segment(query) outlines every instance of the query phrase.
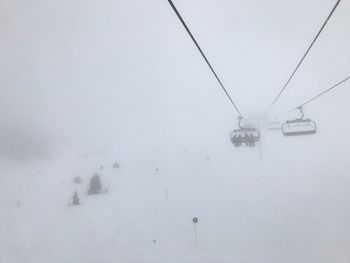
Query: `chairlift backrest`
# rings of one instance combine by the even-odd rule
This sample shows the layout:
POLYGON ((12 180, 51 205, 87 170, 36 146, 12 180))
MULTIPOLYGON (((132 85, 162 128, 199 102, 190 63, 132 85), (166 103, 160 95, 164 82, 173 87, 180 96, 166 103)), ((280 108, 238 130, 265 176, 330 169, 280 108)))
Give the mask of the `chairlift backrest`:
POLYGON ((304 119, 304 113, 302 108, 301 106, 297 108, 300 112, 301 113, 301 117, 297 119, 291 120, 286 121, 282 126, 282 131, 283 135, 288 136, 310 135, 316 133, 316 123, 310 119, 304 119))
POLYGON ((266 127, 267 129, 268 130, 273 131, 277 130, 281 130, 281 128, 282 124, 279 122, 271 122, 269 123, 268 123, 266 127))
POLYGON ((287 122, 282 125, 282 131, 283 135, 288 136, 308 135, 315 134, 317 130, 316 127, 316 123, 309 119, 308 120, 304 120, 296 121, 297 120, 287 122))

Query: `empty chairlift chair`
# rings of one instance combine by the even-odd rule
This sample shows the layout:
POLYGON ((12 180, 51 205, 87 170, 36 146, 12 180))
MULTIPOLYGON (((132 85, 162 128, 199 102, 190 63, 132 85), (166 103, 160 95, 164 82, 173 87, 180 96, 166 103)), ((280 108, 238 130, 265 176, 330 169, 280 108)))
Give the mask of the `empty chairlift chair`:
POLYGON ((304 119, 304 113, 302 109, 302 107, 298 107, 298 109, 301 113, 301 117, 297 119, 293 120, 286 121, 282 126, 282 131, 283 135, 288 136, 293 136, 308 135, 315 134, 317 130, 316 128, 316 124, 313 120, 309 119, 304 119))
POLYGON ((266 127, 267 130, 270 131, 275 131, 280 130, 282 129, 282 125, 281 123, 277 121, 272 121, 274 122, 269 122, 266 127))

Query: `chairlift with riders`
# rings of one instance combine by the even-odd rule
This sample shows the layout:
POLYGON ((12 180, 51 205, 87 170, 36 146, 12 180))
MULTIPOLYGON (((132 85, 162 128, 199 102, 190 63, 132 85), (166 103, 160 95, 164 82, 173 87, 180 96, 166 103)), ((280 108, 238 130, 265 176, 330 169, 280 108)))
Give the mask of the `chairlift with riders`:
POLYGON ((234 130, 230 133, 230 137, 231 141, 235 147, 239 147, 243 144, 250 147, 254 147, 256 142, 260 142, 260 131, 253 126, 251 125, 246 125, 243 127, 241 126, 241 122, 243 118, 240 115, 238 118, 238 123, 239 129, 234 130))

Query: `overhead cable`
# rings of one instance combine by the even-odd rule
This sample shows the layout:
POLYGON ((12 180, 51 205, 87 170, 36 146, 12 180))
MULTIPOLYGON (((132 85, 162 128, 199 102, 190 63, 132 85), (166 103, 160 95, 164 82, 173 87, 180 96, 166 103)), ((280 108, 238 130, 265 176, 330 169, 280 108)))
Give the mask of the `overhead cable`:
POLYGON ((214 75, 219 84, 234 107, 237 112, 238 112, 239 116, 243 117, 243 116, 235 103, 220 79, 214 69, 196 40, 193 35, 189 28, 182 17, 174 4, 171 0, 168 0, 169 3, 172 8, 184 27, 194 43, 205 61, 214 75))
POLYGON ((268 112, 274 105, 281 96, 282 94, 286 89, 288 85, 296 73, 306 57, 313 46, 319 37, 321 33, 324 29, 330 19, 338 6, 341 0, 337 0, 336 4, 335 5, 331 11, 327 18, 318 32, 316 36, 313 40, 308 48, 295 68, 290 76, 287 81, 274 99, 268 108, 265 112, 268 112))
POLYGON ((350 80, 350 76, 348 76, 348 77, 339 82, 326 90, 315 96, 301 104, 297 107, 285 113, 288 113, 306 105, 317 99, 323 95, 333 90, 349 80, 350 80))

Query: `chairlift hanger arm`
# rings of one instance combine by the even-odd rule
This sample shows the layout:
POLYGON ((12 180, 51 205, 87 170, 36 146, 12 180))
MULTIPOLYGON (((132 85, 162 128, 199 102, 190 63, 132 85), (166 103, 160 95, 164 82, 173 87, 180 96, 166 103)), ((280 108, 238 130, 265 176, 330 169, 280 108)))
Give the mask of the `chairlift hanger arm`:
POLYGON ((243 118, 242 116, 238 116, 238 122, 239 120, 238 125, 241 130, 242 129, 241 122, 243 118))
POLYGON ((298 119, 303 120, 305 115, 303 109, 303 107, 301 106, 299 106, 298 109, 300 111, 301 115, 302 116, 298 119))

